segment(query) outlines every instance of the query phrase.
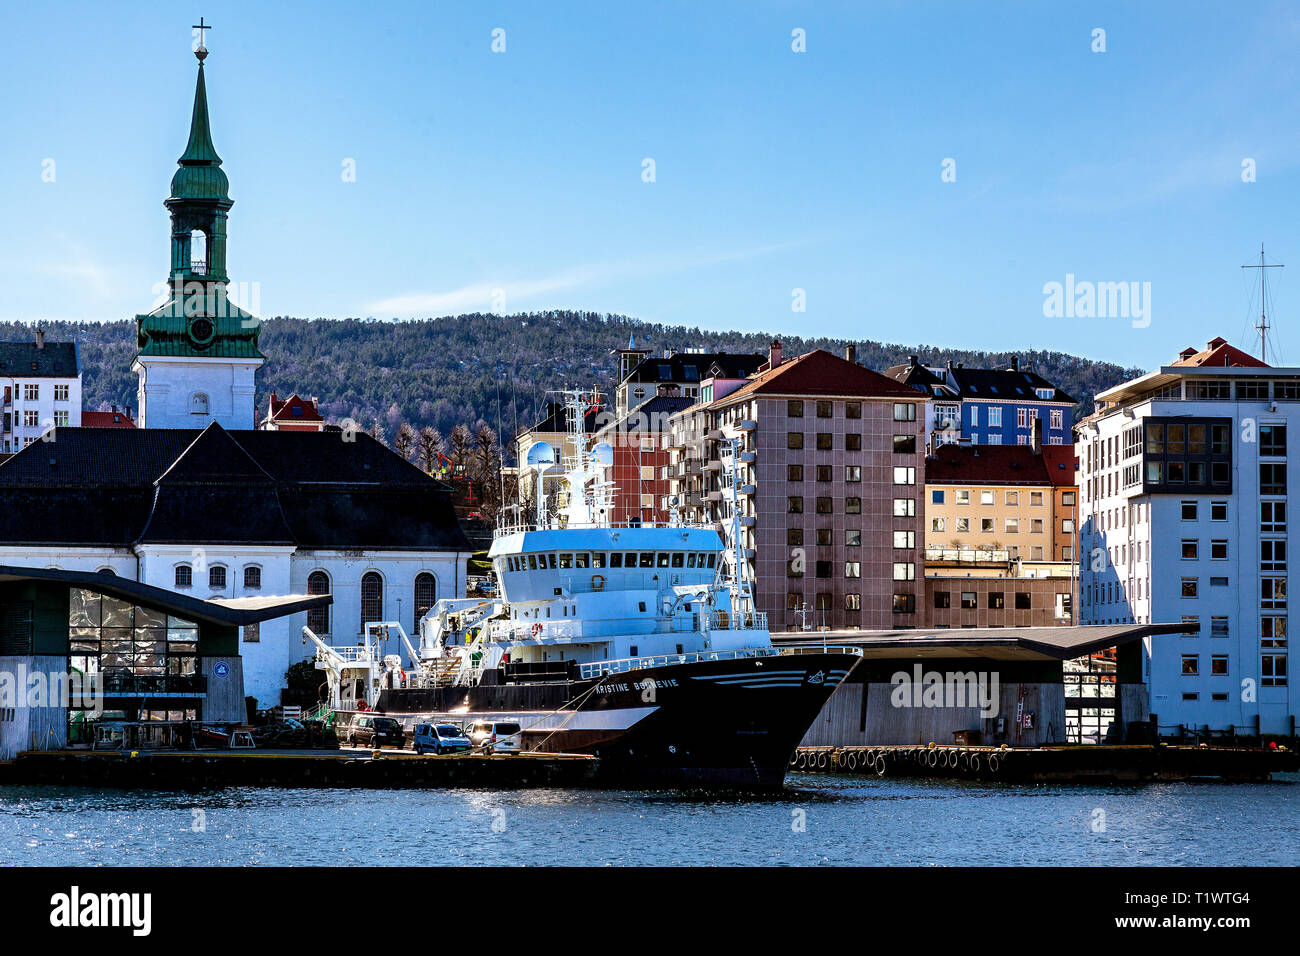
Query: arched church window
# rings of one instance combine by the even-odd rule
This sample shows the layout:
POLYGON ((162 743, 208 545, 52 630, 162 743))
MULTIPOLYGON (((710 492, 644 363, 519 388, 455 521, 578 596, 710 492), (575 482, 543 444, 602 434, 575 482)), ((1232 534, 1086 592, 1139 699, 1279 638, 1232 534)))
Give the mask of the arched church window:
POLYGON ((207 236, 202 230, 196 229, 191 231, 190 238, 190 272, 194 275, 207 275, 207 236))
MULTIPOLYGON (((330 607, 326 606, 321 608, 313 608, 307 612, 307 626, 318 635, 327 635, 330 631, 330 607)), ((330 593, 330 578, 326 572, 318 570, 312 572, 308 578, 307 591, 309 595, 322 595, 330 593)))
POLYGON ((199 392, 193 395, 191 399, 191 414, 206 416, 209 415, 209 399, 207 394, 199 392))
POLYGON ((364 632, 366 622, 375 622, 381 620, 383 603, 382 599, 383 585, 382 579, 379 573, 373 571, 365 573, 361 580, 361 628, 364 632))
POLYGON ((433 574, 426 572, 422 572, 416 576, 414 584, 415 632, 418 632, 420 619, 436 604, 436 580, 433 574))

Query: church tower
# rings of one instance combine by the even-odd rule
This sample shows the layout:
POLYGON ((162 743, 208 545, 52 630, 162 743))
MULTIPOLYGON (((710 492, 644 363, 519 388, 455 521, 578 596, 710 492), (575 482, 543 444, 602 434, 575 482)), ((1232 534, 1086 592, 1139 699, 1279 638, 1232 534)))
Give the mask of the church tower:
POLYGON ((228 429, 255 428, 255 373, 265 360, 257 345, 261 320, 230 302, 227 296, 226 223, 233 202, 228 195, 228 180, 212 141, 205 84, 203 31, 209 28, 201 22, 196 56, 199 61, 189 140, 171 184, 170 196, 164 203, 171 217, 171 251, 167 301, 152 312, 136 316, 138 352, 132 367, 138 376, 139 427, 155 428, 203 428, 215 420, 228 429))

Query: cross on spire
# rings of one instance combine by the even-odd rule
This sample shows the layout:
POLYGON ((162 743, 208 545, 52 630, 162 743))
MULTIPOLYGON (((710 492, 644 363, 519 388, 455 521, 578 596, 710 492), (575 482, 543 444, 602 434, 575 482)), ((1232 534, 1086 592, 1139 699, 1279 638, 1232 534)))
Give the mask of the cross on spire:
POLYGON ((195 49, 195 54, 201 64, 208 52, 205 45, 205 31, 213 27, 206 24, 204 19, 201 15, 200 24, 196 25, 192 25, 192 29, 198 30, 198 45, 195 49))

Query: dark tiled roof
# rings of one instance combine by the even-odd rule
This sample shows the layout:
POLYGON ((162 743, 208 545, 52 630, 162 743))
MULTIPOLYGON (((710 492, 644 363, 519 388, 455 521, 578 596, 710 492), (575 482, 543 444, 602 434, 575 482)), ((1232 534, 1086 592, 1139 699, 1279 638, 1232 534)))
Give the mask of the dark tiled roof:
MULTIPOLYGON (((554 402, 547 402, 545 412, 545 417, 528 431, 535 433, 568 433, 568 418, 566 408, 562 403, 554 402)), ((599 417, 604 410, 599 407, 591 407, 586 413, 584 423, 584 433, 592 434, 595 430, 599 417)))
POLYGON ((1074 486, 1077 482, 1078 462, 1074 446, 1070 444, 1042 446, 1044 463, 1049 479, 1053 485, 1064 486, 1074 486))
POLYGON ((929 484, 1048 485, 1049 481, 1047 469, 1042 455, 1034 453, 1029 445, 990 445, 968 446, 945 444, 939 446, 934 457, 926 459, 925 482, 929 484))
POLYGON ((214 424, 205 430, 56 428, 53 441, 32 443, 0 466, 0 489, 7 506, 0 510, 0 543, 107 544, 124 547, 140 542, 282 543, 308 547, 387 549, 467 549, 446 488, 363 433, 231 431, 214 424))
POLYGON ((667 396, 657 395, 634 408, 620 420, 606 425, 597 433, 598 437, 610 431, 656 431, 663 430, 655 426, 666 426, 669 417, 695 404, 697 400, 686 396, 667 396))
POLYGON ((645 383, 695 383, 711 377, 738 379, 745 378, 754 373, 767 361, 767 357, 757 353, 677 353, 668 357, 647 357, 630 372, 625 381, 645 383))
POLYGON ((776 368, 762 372, 745 385, 721 399, 715 405, 724 406, 754 394, 832 396, 920 399, 920 394, 916 390, 874 371, 826 351, 818 349, 784 362, 776 368))
POLYGON ((894 380, 923 392, 932 397, 956 397, 955 391, 941 378, 924 365, 914 365, 908 364, 891 367, 885 370, 883 374, 894 380))
POLYGON ((1046 401, 1077 404, 1077 400, 1032 371, 1004 369, 996 370, 972 369, 961 367, 952 367, 951 373, 959 388, 961 397, 975 399, 1036 402, 1046 401), (1036 389, 1046 389, 1052 391, 1052 398, 1045 399, 1037 396, 1036 389))
POLYGON ((38 377, 66 377, 75 378, 78 372, 78 364, 75 344, 70 342, 47 342, 39 349, 34 342, 2 342, 0 346, 0 376, 25 378, 38 377))

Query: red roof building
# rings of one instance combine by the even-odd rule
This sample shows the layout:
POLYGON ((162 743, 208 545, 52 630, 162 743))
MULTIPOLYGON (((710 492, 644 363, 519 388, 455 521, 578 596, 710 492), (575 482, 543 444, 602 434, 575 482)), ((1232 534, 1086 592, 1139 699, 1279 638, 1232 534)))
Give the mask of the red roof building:
POLYGON ((83 411, 81 417, 81 426, 97 428, 133 428, 137 427, 128 409, 120 409, 115 405, 108 411, 83 411))
POLYGON ((1190 366, 1203 367, 1269 367, 1265 362, 1229 344, 1222 337, 1216 337, 1208 342, 1204 350, 1198 351, 1190 347, 1182 351, 1178 360, 1172 363, 1173 366, 1186 367, 1190 366))
POLYGON ((268 414, 258 426, 263 430, 302 431, 323 431, 326 423, 319 412, 317 398, 304 399, 295 393, 281 402, 274 390, 270 397, 268 414))

